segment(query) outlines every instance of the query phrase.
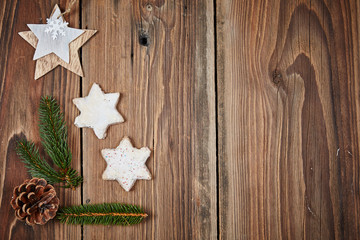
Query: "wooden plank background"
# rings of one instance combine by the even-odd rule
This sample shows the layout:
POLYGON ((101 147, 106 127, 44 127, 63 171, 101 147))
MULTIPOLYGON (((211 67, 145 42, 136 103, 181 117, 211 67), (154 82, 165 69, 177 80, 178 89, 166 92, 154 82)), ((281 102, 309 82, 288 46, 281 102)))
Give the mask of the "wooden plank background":
POLYGON ((99 32, 80 50, 85 77, 81 78, 59 67, 37 81, 33 80, 35 63, 32 59, 34 49, 16 33, 27 30, 27 23, 44 23, 56 3, 63 11, 70 2, 65 0, 2 0, 0 5, 0 235, 1 239, 360 239, 360 144, 359 140, 360 118, 360 2, 356 0, 223 0, 171 1, 79 0, 66 18, 71 27, 95 29, 99 32), (75 191, 57 188, 62 205, 110 202, 121 202, 142 205, 150 215, 143 223, 132 227, 66 226, 54 221, 44 226, 30 227, 16 220, 9 203, 13 187, 29 176, 14 151, 17 140, 24 137, 39 142, 37 111, 40 97, 45 94, 56 96, 63 110, 69 127, 69 140, 73 155, 73 167, 82 173, 85 180, 82 186, 75 191), (106 166, 99 149, 116 147, 124 136, 129 136, 136 147, 149 146, 153 152, 147 164, 153 176, 152 181, 138 181, 131 192, 127 194, 116 181, 104 181, 100 178, 106 166), (106 140, 98 140, 90 129, 78 129, 72 123, 79 112, 71 101, 75 97, 86 96, 93 82, 99 83, 105 92, 120 92, 119 110, 126 122, 110 127, 106 140))

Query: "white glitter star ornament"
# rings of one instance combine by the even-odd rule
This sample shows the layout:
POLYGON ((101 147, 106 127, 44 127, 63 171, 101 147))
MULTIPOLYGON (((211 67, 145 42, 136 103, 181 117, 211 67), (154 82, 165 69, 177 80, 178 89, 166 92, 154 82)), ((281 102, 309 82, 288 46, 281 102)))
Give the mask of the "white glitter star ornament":
POLYGON ((77 98, 73 99, 73 102, 80 111, 80 115, 76 117, 74 124, 78 127, 85 127, 92 128, 96 136, 100 139, 104 139, 106 136, 106 131, 109 126, 118 123, 124 122, 123 118, 117 110, 116 107, 121 93, 110 93, 106 94, 103 92, 98 84, 94 83, 89 93, 89 95, 83 98, 77 98))
POLYGON ((149 180, 151 179, 151 175, 148 169, 145 164, 150 155, 150 150, 146 147, 139 149, 134 148, 131 143, 128 137, 124 137, 116 149, 103 149, 101 152, 103 157, 107 163, 107 166, 102 176, 103 180, 117 180, 122 187, 127 191, 130 191, 137 179, 149 180))
POLYGON ((51 15, 47 20, 47 24, 27 24, 31 31, 19 32, 19 35, 23 38, 36 49, 32 60, 36 60, 35 79, 38 79, 59 65, 64 67, 80 76, 83 76, 80 60, 78 53, 78 51, 83 44, 96 33, 96 30, 85 30, 72 28, 68 27, 68 24, 61 15, 61 11, 56 4, 51 15))

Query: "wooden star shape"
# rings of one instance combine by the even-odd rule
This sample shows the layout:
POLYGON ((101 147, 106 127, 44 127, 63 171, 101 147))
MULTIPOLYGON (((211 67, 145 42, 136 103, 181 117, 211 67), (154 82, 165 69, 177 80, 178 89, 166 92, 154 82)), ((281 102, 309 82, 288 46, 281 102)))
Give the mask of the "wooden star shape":
MULTIPOLYGON (((78 51, 98 30, 86 30, 84 29, 82 34, 74 40, 69 43, 69 61, 68 63, 62 59, 53 52, 36 60, 35 76, 35 80, 43 76, 55 68, 60 65, 78 75, 84 77, 81 65, 79 56, 78 51)), ((24 39, 32 46, 33 46, 36 50, 39 42, 39 40, 32 31, 26 31, 18 33, 24 39)), ((59 6, 55 5, 50 17, 51 18, 60 11, 59 6)), ((61 15, 62 20, 65 21, 61 15)))
POLYGON ((146 147, 139 149, 133 147, 128 137, 124 137, 116 149, 103 149, 101 152, 103 157, 107 163, 107 166, 102 176, 103 180, 117 180, 122 187, 127 191, 129 191, 138 179, 151 180, 151 175, 148 169, 145 164, 150 155, 150 150, 146 147))
POLYGON ((110 93, 106 94, 103 92, 98 84, 94 83, 89 93, 89 95, 83 98, 77 98, 73 99, 73 102, 76 106, 82 113, 76 117, 74 124, 78 127, 88 127, 93 129, 96 136, 100 139, 104 139, 106 136, 106 131, 108 127, 113 124, 124 122, 123 118, 116 108, 120 95, 120 93, 110 93))

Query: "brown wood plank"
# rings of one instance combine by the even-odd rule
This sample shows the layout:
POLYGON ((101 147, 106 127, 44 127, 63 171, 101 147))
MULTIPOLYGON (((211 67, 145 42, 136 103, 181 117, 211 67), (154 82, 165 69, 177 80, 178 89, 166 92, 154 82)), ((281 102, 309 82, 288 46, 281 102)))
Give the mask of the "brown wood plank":
MULTIPOLYGON (((0 220, 1 224, 0 233, 0 239, 81 239, 81 226, 66 226, 55 221, 50 222, 44 226, 29 227, 22 222, 16 220, 14 213, 9 203, 12 196, 12 191, 15 186, 21 184, 28 176, 24 165, 15 154, 16 141, 25 137, 38 143, 40 142, 38 130, 38 108, 41 95, 52 95, 59 101, 67 122, 72 123, 76 113, 76 109, 71 102, 72 98, 78 96, 80 89, 79 77, 59 67, 39 80, 34 80, 35 63, 33 59, 34 49, 17 34, 21 31, 28 30, 26 23, 45 23, 45 19, 49 16, 56 3, 63 9, 67 6, 67 1, 54 1, 43 0, 39 1, 17 0, 7 0, 0 3, 0 111, 0 177, 0 220)), ((80 170, 80 131, 69 124, 69 142, 73 156, 73 168, 80 170)), ((81 199, 81 189, 79 188, 75 191, 56 187, 61 206, 80 203, 81 199)), ((75 6, 70 15, 64 17, 70 22, 70 26, 78 27, 79 17, 78 10, 75 6)))
POLYGON ((216 153, 215 116, 213 6, 212 1, 102 1, 83 1, 82 23, 90 29, 98 29, 98 33, 88 45, 83 48, 83 59, 85 76, 83 80, 83 95, 87 95, 93 82, 99 83, 105 92, 121 92, 118 108, 126 122, 110 127, 105 140, 98 140, 91 129, 83 129, 83 144, 84 168, 84 201, 92 203, 111 202, 121 202, 143 206, 150 215, 143 224, 130 227, 84 226, 84 239, 213 239, 217 237, 216 216, 216 153), (147 164, 153 177, 152 181, 137 181, 131 192, 126 193, 116 181, 104 181, 101 177, 106 165, 100 154, 102 148, 115 148, 124 136, 129 136, 135 147, 148 146, 153 152, 147 164))
POLYGON ((360 125, 359 72, 359 50, 360 8, 359 1, 321 0, 288 1, 284 0, 243 1, 223 0, 216 3, 218 78, 217 84, 219 118, 219 203, 220 239, 360 239, 360 202, 359 129, 360 125))

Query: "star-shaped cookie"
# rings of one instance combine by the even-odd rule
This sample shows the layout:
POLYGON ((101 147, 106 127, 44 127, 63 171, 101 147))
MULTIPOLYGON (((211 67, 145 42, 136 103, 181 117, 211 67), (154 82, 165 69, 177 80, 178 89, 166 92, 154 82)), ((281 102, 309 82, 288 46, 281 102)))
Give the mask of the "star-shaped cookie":
POLYGON ((139 149, 134 148, 131 143, 128 137, 124 137, 116 149, 103 149, 101 152, 103 157, 107 163, 107 166, 102 176, 103 180, 117 180, 122 187, 127 191, 130 191, 137 179, 151 180, 151 175, 148 169, 145 164, 150 155, 150 150, 146 147, 139 149))
POLYGON ((119 99, 120 93, 110 93, 106 94, 103 92, 98 84, 94 83, 89 93, 89 95, 83 98, 77 98, 73 99, 73 102, 80 111, 80 115, 76 117, 74 124, 78 127, 88 127, 93 129, 96 136, 100 139, 104 139, 106 136, 106 131, 109 126, 118 123, 124 122, 123 118, 117 110, 116 107, 119 99))
POLYGON ((60 65, 80 76, 83 76, 78 50, 98 31, 94 30, 86 30, 67 27, 67 24, 62 16, 60 17, 61 12, 57 4, 55 6, 47 24, 27 24, 31 31, 19 32, 19 35, 23 38, 36 49, 33 59, 36 60, 35 79, 38 79, 59 65, 60 65))

